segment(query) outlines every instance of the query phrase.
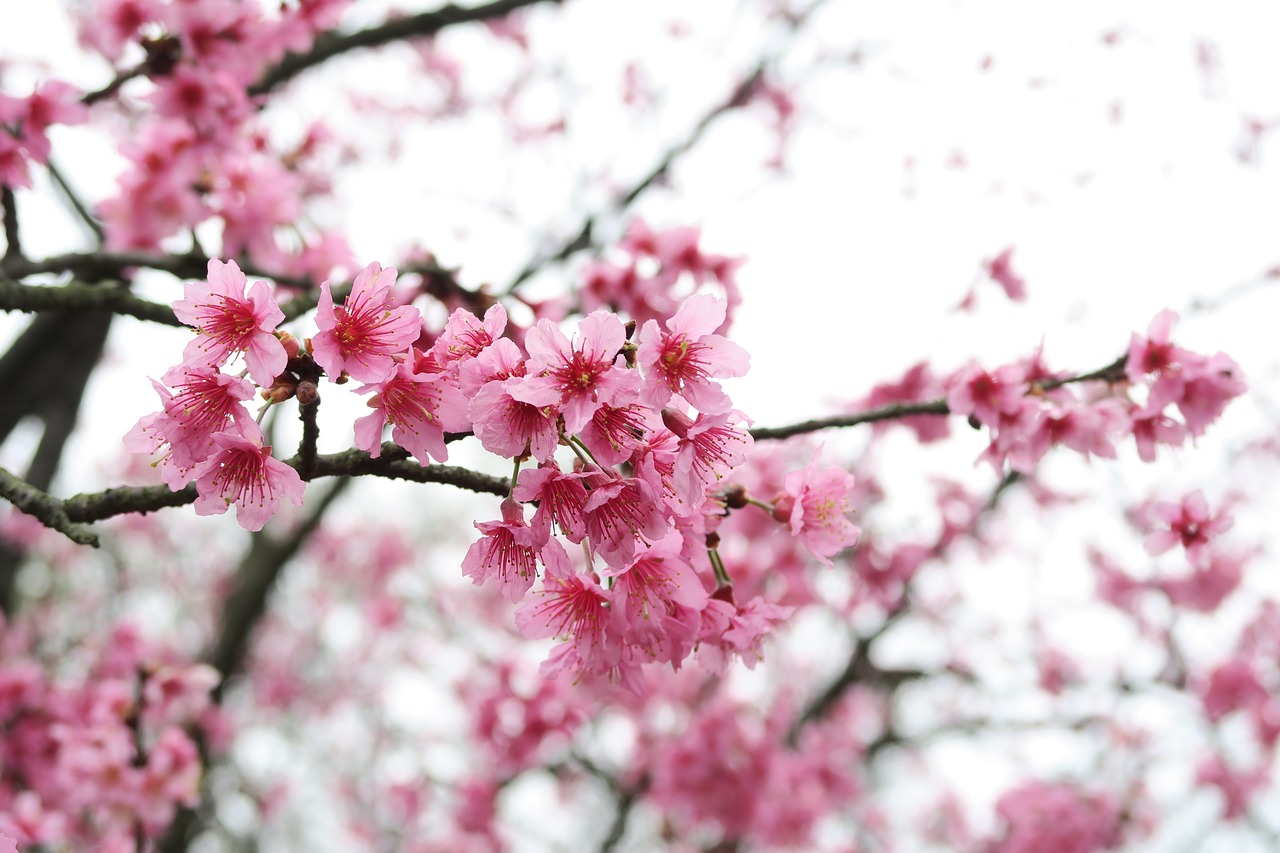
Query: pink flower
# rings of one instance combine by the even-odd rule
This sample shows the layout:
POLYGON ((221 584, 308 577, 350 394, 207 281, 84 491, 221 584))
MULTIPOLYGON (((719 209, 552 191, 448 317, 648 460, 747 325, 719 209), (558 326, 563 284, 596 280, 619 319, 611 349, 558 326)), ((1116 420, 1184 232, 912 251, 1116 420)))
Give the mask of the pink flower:
POLYGON ((261 445, 261 433, 255 429, 249 436, 226 432, 212 436, 217 450, 192 472, 199 495, 193 507, 198 515, 223 514, 233 503, 237 509, 237 522, 246 530, 259 531, 278 510, 282 499, 287 499, 296 506, 301 506, 305 487, 296 470, 273 458, 270 446, 261 445))
POLYGON ((322 284, 316 319, 320 331, 312 340, 314 359, 334 381, 345 371, 353 378, 366 383, 376 383, 387 379, 395 369, 396 357, 402 355, 419 336, 421 331, 421 316, 414 306, 395 307, 391 292, 398 276, 394 268, 384 269, 375 261, 365 268, 356 278, 351 292, 343 305, 335 308, 328 281, 322 284))
POLYGON ((623 407, 603 406, 599 407, 581 433, 581 438, 597 462, 604 466, 614 466, 630 459, 634 451, 642 444, 645 437, 656 426, 653 410, 638 403, 623 407))
POLYGON ((1027 387, 1023 377, 1024 371, 1016 365, 1006 365, 990 373, 976 366, 964 370, 952 377, 948 384, 947 402, 952 414, 971 416, 980 423, 992 427, 999 425, 1001 415, 1014 415, 1020 410, 1027 387))
POLYGON ((702 413, 717 414, 726 411, 732 403, 713 378, 742 376, 749 370, 749 355, 740 347, 714 332, 724 323, 727 303, 710 295, 694 295, 688 299, 674 317, 666 322, 667 332, 660 331, 655 320, 647 321, 641 329, 637 357, 645 373, 643 398, 652 408, 661 409, 676 392, 702 413))
POLYGON ((502 502, 502 521, 475 522, 474 526, 482 533, 482 537, 471 545, 462 563, 463 573, 480 586, 491 578, 495 580, 503 596, 512 602, 520 601, 532 586, 537 577, 537 563, 540 559, 547 568, 568 568, 568 557, 560 543, 553 538, 542 536, 525 522, 523 506, 509 497, 502 502))
POLYGON ((818 469, 819 448, 804 468, 787 474, 784 481, 784 490, 775 499, 773 517, 787 524, 791 535, 799 537, 810 552, 828 567, 834 566, 830 557, 844 548, 854 546, 861 531, 845 517, 850 510, 849 495, 854 486, 854 475, 836 466, 818 469))
POLYGON ((517 626, 526 637, 535 639, 552 637, 567 641, 556 648, 539 669, 545 677, 553 677, 567 669, 579 676, 608 676, 637 692, 640 684, 637 661, 624 658, 621 647, 609 631, 612 620, 611 593, 600 586, 594 574, 574 574, 566 561, 563 566, 548 570, 540 589, 533 593, 535 600, 524 605, 514 614, 517 626))
POLYGON ((246 299, 245 290, 247 279, 234 261, 223 262, 210 258, 207 282, 188 284, 185 298, 174 303, 173 308, 178 319, 197 328, 198 334, 184 351, 184 360, 191 365, 222 365, 231 354, 244 353, 250 375, 259 386, 269 387, 286 366, 287 358, 284 348, 273 332, 284 316, 265 281, 255 282, 246 299))
POLYGON ((745 462, 754 444, 752 437, 745 429, 730 425, 744 420, 745 416, 735 410, 713 415, 701 414, 691 423, 687 417, 672 409, 663 409, 663 421, 679 439, 671 480, 676 500, 685 506, 694 507, 702 505, 707 490, 745 462))
POLYGON ((642 650, 649 659, 673 665, 677 669, 696 644, 701 623, 701 613, 708 601, 708 594, 691 566, 681 555, 683 536, 673 530, 663 539, 641 553, 616 579, 613 589, 613 615, 619 626, 623 641, 642 650))
POLYGON ((423 465, 429 464, 431 456, 440 461, 447 461, 448 453, 444 438, 445 431, 466 431, 471 425, 466 414, 467 402, 450 377, 443 374, 422 374, 414 373, 412 350, 406 359, 399 364, 390 378, 358 389, 360 393, 377 390, 367 404, 376 411, 357 420, 355 424, 356 446, 376 458, 380 455, 383 429, 387 421, 393 425, 392 440, 410 452, 423 465))
POLYGON ((256 429, 242 402, 253 397, 253 387, 247 380, 228 375, 208 366, 190 366, 183 364, 173 368, 162 378, 175 389, 172 393, 163 385, 153 381, 153 386, 162 399, 163 411, 142 417, 124 439, 125 448, 135 453, 153 453, 167 446, 170 450, 160 462, 166 483, 176 492, 190 481, 192 469, 214 451, 213 435, 230 429, 241 432, 256 429))
POLYGON ((436 362, 443 370, 467 359, 474 358, 501 338, 507 323, 507 313, 501 303, 495 303, 486 312, 482 321, 469 311, 459 308, 450 316, 445 328, 434 344, 432 350, 436 362))
POLYGON ((538 406, 520 399, 524 391, 521 378, 514 377, 501 381, 492 381, 485 384, 473 395, 468 410, 474 433, 487 450, 505 458, 514 458, 531 455, 540 462, 550 461, 559 442, 558 411, 550 406, 538 406))
POLYGON ((1185 496, 1180 503, 1158 502, 1152 509, 1153 520, 1164 525, 1150 533, 1145 541, 1146 551, 1153 556, 1164 553, 1180 543, 1186 550, 1189 559, 1197 562, 1211 539, 1231 528, 1233 521, 1232 517, 1224 512, 1216 516, 1211 515, 1203 493, 1197 490, 1185 496))
POLYGON ((1014 248, 1009 246, 985 264, 986 269, 991 278, 1002 287, 1010 300, 1015 301, 1025 301, 1026 297, 1025 280, 1012 271, 1011 259, 1014 248))
POLYGON ((599 474, 592 484, 584 512, 587 532, 594 550, 611 567, 620 570, 633 559, 638 541, 656 541, 664 536, 668 528, 663 513, 663 504, 645 481, 637 478, 610 479, 599 474))
POLYGON ((517 500, 525 503, 536 502, 538 506, 533 519, 533 526, 548 531, 545 535, 549 535, 550 527, 553 522, 569 541, 576 544, 581 542, 587 534, 584 513, 588 497, 584 482, 591 475, 583 473, 564 474, 553 461, 534 468, 527 468, 520 472, 518 484, 511 495, 517 500))
POLYGON ((600 310, 579 321, 580 340, 573 344, 553 322, 542 318, 528 334, 525 343, 530 356, 529 375, 521 386, 511 390, 516 399, 539 407, 557 406, 563 414, 566 433, 574 434, 582 430, 601 405, 621 407, 633 402, 639 380, 637 374, 617 364, 620 351, 626 339, 626 332, 617 316, 600 310))

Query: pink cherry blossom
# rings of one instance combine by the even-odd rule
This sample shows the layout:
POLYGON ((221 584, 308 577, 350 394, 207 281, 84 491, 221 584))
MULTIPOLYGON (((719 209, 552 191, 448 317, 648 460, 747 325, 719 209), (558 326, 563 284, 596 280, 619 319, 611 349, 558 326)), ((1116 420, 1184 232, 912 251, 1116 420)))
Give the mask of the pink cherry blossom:
POLYGON ((482 321, 466 309, 459 308, 450 316, 444 330, 434 344, 432 349, 437 364, 446 369, 468 359, 474 358, 501 338, 507 324, 507 313, 501 303, 495 303, 486 312, 482 321))
POLYGON ((775 498, 773 516, 786 524, 791 535, 799 537, 809 551, 829 568, 833 564, 829 558, 842 549, 855 545, 861 530, 845 517, 850 510, 849 495, 854 486, 854 476, 841 468, 830 466, 818 469, 819 448, 805 467, 786 476, 782 493, 775 498))
POLYGON ((523 507, 515 500, 508 498, 501 503, 502 519, 498 521, 473 523, 482 535, 469 549, 462 563, 463 572, 478 586, 493 578, 504 597, 513 602, 522 600, 537 578, 537 564, 540 560, 548 569, 568 567, 568 557, 559 541, 541 534, 525 522, 523 507))
POLYGON ((233 354, 244 353, 250 375, 261 387, 269 387, 286 366, 287 357, 283 346, 274 334, 275 328, 285 318, 265 280, 255 282, 246 299, 245 290, 247 279, 235 262, 209 259, 207 282, 188 284, 184 298, 174 303, 174 314, 183 322, 196 327, 198 334, 184 352, 184 360, 192 365, 221 365, 233 354))
POLYGON ((243 402, 253 397, 253 386, 246 380, 222 373, 213 367, 181 364, 164 374, 164 381, 173 387, 173 392, 160 383, 151 383, 162 399, 163 411, 140 419, 124 440, 125 447, 135 453, 154 453, 167 447, 168 451, 159 463, 166 482, 174 491, 182 488, 190 481, 193 468, 215 450, 213 435, 225 431, 251 431, 255 428, 243 402))
POLYGON ((633 402, 639 381, 638 374, 619 365, 619 353, 626 339, 626 333, 618 316, 598 310, 581 321, 578 326, 581 337, 573 344, 552 321, 541 319, 528 334, 525 343, 530 356, 529 376, 512 392, 516 399, 541 407, 556 406, 562 411, 566 432, 573 434, 582 430, 601 405, 621 407, 633 402))
POLYGON ((466 415, 467 402, 450 377, 443 374, 423 374, 414 372, 413 360, 411 351, 387 380, 358 388, 360 393, 376 391, 367 404, 375 411, 355 421, 356 446, 376 458, 380 456, 383 428, 388 421, 393 425, 392 441, 410 452, 424 466, 433 457, 438 461, 447 461, 448 453, 444 438, 445 431, 460 432, 468 430, 472 426, 466 415))
POLYGON ((726 302, 710 295, 694 295, 687 300, 676 315, 666 322, 667 331, 663 333, 653 319, 645 323, 640 334, 637 359, 645 373, 643 398, 652 408, 661 409, 676 392, 700 411, 707 414, 723 413, 732 404, 714 378, 745 376, 749 368, 749 355, 740 347, 714 332, 725 322, 726 302))
POLYGON ((531 455, 541 463, 551 459, 559 443, 558 418, 557 410, 550 406, 539 406, 522 400, 524 388, 521 378, 514 377, 505 380, 488 382, 477 390, 469 403, 468 411, 474 433, 486 450, 506 458, 514 458, 531 455))
POLYGON ((197 515, 223 514, 232 504, 236 506, 237 521, 245 530, 258 531, 278 512, 282 498, 301 507, 305 487, 297 471, 272 457, 271 447, 262 445, 260 431, 246 435, 224 432, 212 437, 217 450, 191 472, 199 494, 194 506, 197 515))
POLYGON ((1181 544, 1193 562, 1198 561, 1213 538, 1231 528, 1233 524, 1233 518, 1224 512, 1217 515, 1211 515, 1204 494, 1198 490, 1187 495, 1178 503, 1163 502, 1155 504, 1152 508, 1153 519, 1159 526, 1148 536, 1144 544, 1149 554, 1156 555, 1164 553, 1176 545, 1181 544))
POLYGON ((583 509, 587 532, 593 549, 613 569, 620 570, 634 558, 638 542, 653 542, 663 537, 668 529, 663 513, 663 505, 645 481, 637 478, 612 479, 599 475, 592 481, 588 499, 583 509))
POLYGON ((563 473, 553 461, 534 468, 527 468, 521 471, 513 495, 516 500, 527 503, 536 502, 538 506, 533 519, 533 526, 549 531, 553 522, 569 542, 580 543, 587 535, 584 513, 588 495, 584 483, 591 475, 584 473, 563 473))
POLYGON ((322 284, 316 319, 320 331, 312 340, 314 359, 334 381, 345 371, 354 379, 368 383, 378 383, 388 378, 395 371, 397 357, 403 355, 421 334, 421 316, 414 306, 395 306, 391 293, 397 279, 397 270, 372 262, 356 278, 350 294, 343 305, 335 307, 328 282, 322 284))
POLYGON ((713 415, 701 414, 693 421, 673 409, 663 409, 663 421, 678 438, 678 447, 672 471, 671 482, 676 501, 687 506, 697 506, 702 503, 707 489, 713 487, 732 471, 745 462, 755 442, 745 428, 730 425, 746 420, 745 416, 735 410, 713 415))

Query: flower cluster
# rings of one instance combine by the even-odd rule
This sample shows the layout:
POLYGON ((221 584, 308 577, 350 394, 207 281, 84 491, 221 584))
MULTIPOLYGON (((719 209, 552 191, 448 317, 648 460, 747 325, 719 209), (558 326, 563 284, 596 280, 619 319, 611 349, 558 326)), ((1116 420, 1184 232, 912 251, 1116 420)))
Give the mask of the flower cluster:
POLYGON ((541 577, 541 585, 516 617, 527 636, 569 639, 547 663, 547 670, 610 678, 636 688, 641 663, 679 664, 701 646, 714 667, 737 655, 757 661, 760 641, 790 611, 756 598, 736 605, 727 568, 717 552, 717 525, 730 510, 760 505, 822 563, 856 542, 859 531, 848 519, 853 475, 812 461, 786 476, 772 504, 749 497, 743 487, 728 488, 726 478, 746 461, 754 441, 720 381, 747 373, 749 355, 720 334, 728 304, 714 295, 694 295, 662 323, 650 318, 634 338, 618 316, 602 309, 583 318, 573 339, 546 317, 522 333, 523 349, 506 336, 508 317, 500 302, 480 318, 460 307, 432 339, 416 306, 395 303, 397 271, 372 263, 357 276, 343 304, 337 304, 328 281, 321 286, 314 336, 303 344, 276 328, 284 316, 266 282, 249 283, 234 262, 210 261, 208 281, 192 283, 173 310, 196 330, 182 361, 156 385, 164 410, 141 419, 125 440, 130 450, 157 454, 166 482, 175 490, 195 479, 197 514, 223 513, 234 504, 241 526, 259 531, 285 500, 301 505, 304 484, 295 468, 274 458, 246 404, 256 382, 267 408, 300 393, 307 382, 359 380, 373 412, 354 424, 354 445, 378 458, 384 431, 423 465, 448 459, 445 433, 473 433, 485 449, 516 464, 510 495, 501 506, 501 518, 475 524, 481 535, 466 554, 462 570, 478 584, 494 584, 510 602, 521 602, 541 577), (242 357, 246 369, 239 375, 221 372, 225 365, 242 357), (566 545, 580 546, 582 561, 574 562, 566 545))
POLYGON ((1026 472, 1053 446, 1062 444, 1082 454, 1115 459, 1117 442, 1131 435, 1141 459, 1152 462, 1158 444, 1181 446, 1187 435, 1198 437, 1246 387, 1238 364, 1222 352, 1206 357, 1174 346, 1168 339, 1177 315, 1168 309, 1155 318, 1145 338, 1135 333, 1121 374, 1099 376, 1097 382, 1085 383, 1086 393, 1075 392, 1043 364, 1039 351, 1025 362, 1006 365, 990 372, 976 365, 960 371, 948 382, 947 401, 951 412, 969 416, 973 424, 989 428, 992 440, 983 457, 999 468, 1007 462, 1013 469, 1026 472), (1180 420, 1170 413, 1176 407, 1180 420), (1136 399, 1129 390, 1140 391, 1136 399))
POLYGON ((187 730, 207 712, 218 675, 210 666, 169 663, 129 625, 118 627, 88 675, 78 683, 55 679, 46 666, 12 649, 16 631, 5 637, 7 650, 0 659, 0 730, 4 730, 4 781, 0 783, 0 851, 7 837, 28 849, 85 849, 127 851, 138 849, 140 837, 157 838, 168 828, 179 805, 195 806, 202 771, 198 748, 187 730))
POLYGON ((87 114, 86 108, 76 100, 78 93, 68 84, 54 80, 45 83, 26 98, 16 98, 0 93, 0 185, 12 188, 29 188, 31 184, 28 168, 30 163, 46 164, 50 151, 50 145, 47 135, 49 127, 56 124, 77 124, 83 122, 87 114))

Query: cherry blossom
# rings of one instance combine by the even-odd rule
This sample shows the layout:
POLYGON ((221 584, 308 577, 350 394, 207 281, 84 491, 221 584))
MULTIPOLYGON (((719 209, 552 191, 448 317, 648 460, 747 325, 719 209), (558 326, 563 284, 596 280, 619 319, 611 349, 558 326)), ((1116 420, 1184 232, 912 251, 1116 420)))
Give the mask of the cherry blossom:
POLYGON ((287 359, 284 348, 273 332, 284 316, 265 281, 256 281, 245 297, 247 279, 234 261, 222 262, 212 258, 208 265, 208 282, 188 285, 185 297, 174 303, 174 314, 182 321, 197 328, 198 334, 184 352, 184 360, 193 365, 222 365, 231 354, 244 353, 251 377, 259 385, 267 388, 284 369, 287 359))
POLYGON ((397 271, 374 262, 367 266, 356 278, 350 294, 342 306, 335 306, 328 281, 322 284, 316 319, 320 331, 312 339, 314 359, 334 381, 344 372, 357 380, 368 383, 382 382, 395 371, 397 357, 403 355, 420 334, 421 317, 414 306, 395 306, 391 293, 397 278, 397 271))

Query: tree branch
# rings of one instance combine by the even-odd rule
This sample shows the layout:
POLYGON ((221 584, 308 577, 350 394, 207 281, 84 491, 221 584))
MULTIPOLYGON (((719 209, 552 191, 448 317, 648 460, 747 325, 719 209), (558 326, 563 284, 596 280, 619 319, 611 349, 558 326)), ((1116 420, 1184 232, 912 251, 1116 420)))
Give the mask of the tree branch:
POLYGON ((497 19, 522 8, 538 4, 549 0, 495 0, 487 4, 466 8, 448 4, 436 10, 387 21, 377 26, 347 34, 327 33, 317 37, 311 49, 304 54, 290 54, 268 71, 249 91, 250 96, 262 96, 288 82, 303 72, 350 51, 381 46, 396 41, 433 36, 448 26, 497 19))
POLYGON ((0 310, 30 312, 59 311, 108 311, 170 326, 183 326, 175 315, 171 306, 143 299, 120 287, 74 283, 56 286, 27 285, 16 281, 0 278, 0 310))
MULTIPOLYGON (((920 415, 935 415, 944 416, 952 413, 945 397, 924 402, 897 403, 863 412, 810 420, 786 426, 751 429, 750 433, 755 440, 777 440, 831 428, 837 428, 920 415)), ((1101 381, 1114 382, 1124 378, 1127 354, 1121 356, 1106 366, 1087 373, 1035 383, 1041 390, 1050 390, 1070 384, 1089 381, 1101 381)))
POLYGON ((17 509, 36 518, 49 528, 62 533, 75 543, 95 547, 100 546, 97 535, 82 526, 74 523, 67 513, 62 502, 13 474, 0 466, 0 496, 6 499, 17 509))
POLYGON ((16 199, 12 190, 8 185, 0 186, 0 207, 3 213, 3 226, 6 243, 6 249, 3 257, 5 261, 21 258, 22 254, 19 226, 16 208, 16 199))
POLYGON ((67 203, 83 223, 92 233, 98 244, 105 241, 105 231, 101 223, 88 208, 70 185, 61 171, 51 159, 46 164, 46 169, 58 187, 67 203))

